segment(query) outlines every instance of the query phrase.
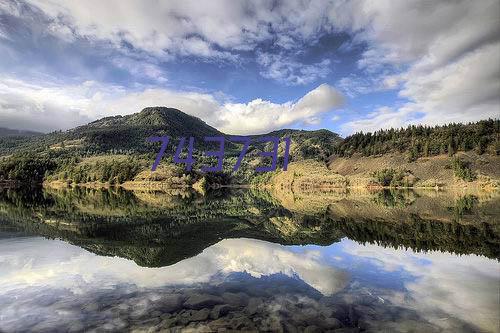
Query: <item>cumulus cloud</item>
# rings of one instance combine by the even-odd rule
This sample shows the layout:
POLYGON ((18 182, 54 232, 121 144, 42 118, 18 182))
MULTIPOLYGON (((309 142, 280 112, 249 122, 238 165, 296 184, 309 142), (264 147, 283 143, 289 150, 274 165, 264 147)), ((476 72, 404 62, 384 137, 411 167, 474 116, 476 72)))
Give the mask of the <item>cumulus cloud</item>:
POLYGON ((54 84, 47 86, 38 85, 11 78, 5 78, 0 81, 0 122, 2 126, 42 131, 49 131, 62 128, 67 129, 105 116, 130 114, 138 112, 148 106, 163 106, 174 107, 204 120, 209 124, 225 132, 233 134, 254 134, 263 133, 299 123, 314 124, 319 116, 341 105, 343 96, 332 87, 324 84, 311 91, 296 102, 287 102, 280 104, 258 99, 245 103, 231 103, 228 98, 205 93, 146 87, 137 91, 131 91, 123 87, 104 85, 90 80, 78 85, 60 85, 54 84))
POLYGON ((439 1, 430 3, 421 1, 398 2, 386 1, 363 1, 344 3, 331 12, 332 18, 337 18, 339 26, 356 34, 357 39, 365 42, 369 45, 358 62, 359 67, 374 75, 378 71, 382 71, 388 66, 401 69, 399 74, 379 78, 387 88, 400 88, 399 96, 409 101, 400 107, 394 108, 390 118, 387 112, 379 112, 343 125, 352 131, 359 130, 374 130, 391 118, 391 124, 406 125, 412 123, 439 124, 450 122, 464 122, 499 116, 500 112, 500 62, 491 60, 500 58, 500 21, 498 17, 500 3, 496 0, 480 2, 460 1, 453 2, 439 1), (354 11, 360 15, 343 17, 347 10, 354 11))
POLYGON ((152 61, 144 61, 141 59, 135 59, 130 57, 120 56, 121 57, 116 57, 111 60, 114 65, 119 68, 126 70, 136 77, 144 77, 152 80, 157 82, 161 84, 166 83, 168 80, 163 70, 156 64, 152 61))
POLYGON ((443 118, 447 121, 461 122, 476 120, 477 118, 496 117, 500 116, 500 69, 500 61, 490 61, 494 59, 500 59, 500 42, 489 44, 469 52, 458 60, 429 71, 421 70, 417 67, 413 68, 404 75, 408 78, 399 94, 412 100, 414 104, 406 104, 416 111, 421 111, 425 113, 422 122, 434 124, 441 123, 443 118))
POLYGON ((180 47, 183 42, 192 38, 196 52, 215 52, 214 46, 233 49, 248 50, 259 41, 271 38, 273 34, 280 33, 304 40, 316 35, 323 27, 324 7, 325 3, 308 1, 288 1, 278 6, 270 2, 260 0, 241 2, 222 0, 205 3, 190 0, 179 2, 160 2, 133 0, 126 3, 116 0, 104 2, 95 0, 72 3, 60 0, 41 1, 31 0, 30 3, 41 9, 51 18, 63 17, 79 35, 112 41, 118 45, 125 41, 140 49, 156 53, 167 52, 180 47))
MULTIPOLYGON (((109 43, 122 52, 130 53, 131 47, 139 53, 146 53, 163 60, 172 60, 179 56, 190 56, 218 61, 239 62, 239 52, 252 50, 261 42, 275 41, 276 45, 285 50, 300 50, 303 45, 314 42, 321 33, 329 30, 324 9, 324 2, 292 1, 277 5, 259 0, 244 3, 225 0, 215 1, 205 5, 195 1, 167 2, 131 1, 126 3, 115 1, 106 2, 92 1, 72 4, 57 0, 45 1, 31 0, 29 9, 24 3, 13 2, 0 10, 18 18, 29 17, 31 21, 38 22, 38 26, 34 34, 49 34, 67 42, 71 42, 80 39, 88 41, 109 43)), ((290 85, 308 84, 324 77, 329 73, 330 60, 326 59, 314 64, 304 64, 285 55, 273 55, 263 53, 256 61, 262 67, 261 76, 290 85)))
POLYGON ((343 99, 341 94, 329 85, 323 84, 308 93, 295 103, 289 102, 278 104, 267 101, 261 99, 257 99, 245 104, 239 103, 234 104, 228 103, 224 105, 224 111, 221 118, 222 125, 222 129, 228 132, 236 134, 262 133, 292 125, 298 122, 315 123, 318 116, 342 105, 343 99))
POLYGON ((341 125, 341 130, 343 134, 347 135, 354 132, 362 130, 363 131, 373 132, 382 129, 398 128, 406 126, 407 124, 415 122, 414 110, 410 108, 405 109, 403 108, 395 109, 387 106, 383 106, 377 108, 363 117, 364 118, 349 121, 341 125))
POLYGON ((0 80, 0 123, 3 126, 18 129, 27 129, 37 131, 48 131, 63 128, 69 128, 90 121, 92 118, 90 114, 85 114, 84 110, 88 109, 92 101, 97 102, 101 93, 92 88, 93 82, 86 82, 81 85, 76 86, 38 85, 10 78, 4 78, 0 80))
MULTIPOLYGON (((261 76, 288 86, 309 84, 330 78, 336 73, 332 69, 333 58, 325 57, 304 63, 298 59, 318 43, 321 36, 342 33, 350 35, 349 40, 342 45, 361 50, 357 55, 357 73, 336 79, 340 90, 350 97, 386 89, 394 89, 398 95, 398 103, 371 107, 390 107, 393 119, 389 123, 405 125, 412 123, 438 124, 454 121, 469 121, 498 116, 500 112, 500 100, 497 93, 500 80, 500 62, 492 60, 500 58, 500 4, 497 0, 473 1, 380 1, 307 1, 295 0, 277 3, 259 0, 241 2, 228 0, 211 1, 207 4, 196 1, 168 2, 129 1, 125 3, 115 0, 105 2, 94 0, 79 2, 29 0, 25 3, 15 1, 1 4, 0 13, 28 21, 30 7, 44 15, 40 22, 43 26, 33 28, 31 32, 37 36, 50 34, 65 42, 84 41, 89 45, 110 44, 124 56, 111 61, 116 67, 128 70, 137 78, 144 77, 161 84, 171 80, 158 65, 158 61, 174 61, 179 55, 228 62, 244 66, 243 54, 256 63, 261 76)), ((388 113, 377 110, 345 124, 343 128, 349 131, 378 129, 374 124, 387 125, 388 113)), ((6 41, 21 36, 14 34, 5 15, 0 25, 0 49, 8 56, 12 51, 6 41)), ((268 102, 256 100, 244 105, 246 110, 261 108, 268 102)), ((317 121, 314 115, 304 121, 309 123, 317 121)), ((239 111, 242 105, 228 105, 239 111)), ((269 106, 273 110, 277 106, 270 102, 269 106)), ((287 108, 286 102, 279 107, 287 108)))

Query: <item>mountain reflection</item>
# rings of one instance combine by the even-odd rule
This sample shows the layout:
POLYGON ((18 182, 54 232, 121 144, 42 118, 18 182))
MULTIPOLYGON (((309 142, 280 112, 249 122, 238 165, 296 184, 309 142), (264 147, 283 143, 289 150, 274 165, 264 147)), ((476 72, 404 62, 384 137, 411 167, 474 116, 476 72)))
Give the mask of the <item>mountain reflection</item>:
POLYGON ((421 192, 409 191, 298 193, 265 192, 246 190, 220 191, 207 196, 200 196, 193 192, 178 190, 170 192, 127 191, 119 189, 99 189, 70 188, 59 190, 0 191, 0 228, 21 231, 34 235, 61 239, 100 255, 116 256, 131 259, 141 266, 158 267, 170 265, 200 253, 206 248, 224 239, 244 237, 288 245, 312 244, 327 245, 338 242, 345 237, 359 242, 395 248, 409 248, 415 251, 437 250, 460 254, 475 254, 500 259, 500 229, 495 221, 500 214, 498 196, 494 193, 458 194, 431 191, 421 192))
POLYGON ((185 329, 196 331, 241 330, 277 331, 320 331, 335 330, 455 332, 497 331, 498 313, 499 254, 498 197, 495 193, 465 192, 460 193, 403 191, 264 192, 247 190, 218 191, 203 197, 190 191, 155 192, 70 188, 57 190, 2 191, 0 197, 0 331, 115 331, 185 329))

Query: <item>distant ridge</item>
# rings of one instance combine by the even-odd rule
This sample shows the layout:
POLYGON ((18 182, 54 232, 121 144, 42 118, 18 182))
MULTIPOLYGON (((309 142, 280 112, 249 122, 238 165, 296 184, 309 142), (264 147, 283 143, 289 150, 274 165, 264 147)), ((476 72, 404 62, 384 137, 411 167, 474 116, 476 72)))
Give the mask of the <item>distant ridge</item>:
POLYGON ((24 130, 12 129, 8 128, 0 127, 0 138, 9 137, 14 137, 14 136, 18 137, 35 136, 41 135, 44 133, 34 131, 24 130))

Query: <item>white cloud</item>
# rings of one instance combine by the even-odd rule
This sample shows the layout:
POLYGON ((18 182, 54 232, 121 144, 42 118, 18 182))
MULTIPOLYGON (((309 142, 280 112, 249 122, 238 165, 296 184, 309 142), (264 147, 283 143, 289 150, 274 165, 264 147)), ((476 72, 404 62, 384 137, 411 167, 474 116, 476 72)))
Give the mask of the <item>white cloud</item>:
POLYGON ((53 84, 49 86, 31 84, 15 79, 5 78, 0 81, 0 123, 6 127, 45 131, 70 128, 105 116, 130 114, 138 112, 147 106, 165 106, 177 108, 189 114, 199 117, 211 125, 225 132, 233 134, 252 134, 263 133, 298 123, 316 124, 319 116, 341 105, 343 96, 333 88, 324 84, 311 91, 296 102, 288 102, 280 104, 258 99, 245 103, 232 103, 226 98, 219 98, 206 93, 181 91, 157 88, 146 88, 136 91, 130 91, 120 86, 106 86, 92 81, 88 81, 78 85, 61 85, 53 84))
POLYGON ((88 109, 92 102, 99 100, 100 93, 93 88, 94 82, 86 82, 77 86, 64 86, 44 84, 43 86, 24 82, 19 80, 8 78, 2 78, 0 81, 0 124, 4 127, 35 130, 36 131, 48 131, 63 128, 69 128, 90 121, 92 118, 90 114, 86 114, 84 110, 88 109))
POLYGON ((332 20, 337 20, 337 26, 355 33, 357 40, 366 42, 369 46, 357 64, 371 74, 383 70, 389 66, 394 70, 400 69, 400 73, 386 76, 383 83, 386 88, 401 88, 399 95, 410 101, 399 108, 395 108, 389 117, 387 113, 373 114, 343 125, 352 131, 377 129, 387 123, 406 125, 410 123, 440 124, 450 122, 467 122, 500 115, 500 60, 500 21, 497 16, 500 11, 500 2, 493 0, 480 2, 466 1, 449 2, 445 1, 426 2, 422 1, 360 1, 341 3, 331 13, 332 20))
POLYGON ((322 84, 294 103, 290 102, 279 104, 257 99, 245 104, 240 103, 236 104, 226 103, 223 107, 224 111, 221 118, 222 124, 222 129, 227 132, 237 134, 264 133, 272 130, 286 127, 298 122, 315 123, 318 116, 342 105, 343 101, 342 95, 329 85, 322 84))
POLYGON ((289 1, 279 6, 261 0, 242 2, 228 0, 212 1, 205 3, 190 0, 179 2, 164 1, 160 2, 133 0, 125 3, 115 0, 105 2, 94 0, 70 3, 59 0, 42 1, 32 0, 31 2, 52 18, 64 17, 78 35, 96 39, 109 40, 118 45, 124 40, 136 48, 160 55, 181 50, 207 56, 218 55, 215 46, 237 50, 250 50, 255 43, 272 37, 272 33, 285 32, 297 38, 305 39, 318 33, 324 22, 321 18, 325 16, 323 3, 296 1, 289 1))
POLYGON ((343 124, 344 133, 348 134, 357 131, 374 131, 381 128, 399 127, 419 123, 434 125, 455 122, 466 122, 489 118, 498 118, 500 114, 500 65, 500 61, 491 61, 491 59, 500 59, 500 43, 486 45, 481 48, 468 53, 459 60, 429 71, 421 71, 415 66, 398 77, 390 77, 389 85, 403 81, 399 94, 403 97, 409 98, 410 102, 404 103, 401 107, 391 108, 392 112, 386 112, 386 106, 361 118, 343 124))
POLYGON ((112 63, 119 68, 127 71, 136 77, 145 77, 161 84, 166 83, 168 80, 166 73, 158 65, 151 61, 144 61, 144 59, 135 59, 128 57, 123 56, 121 57, 116 57, 112 59, 112 63))
POLYGON ((344 77, 337 81, 336 87, 346 95, 352 98, 356 97, 358 95, 366 94, 388 89, 390 88, 394 88, 394 78, 390 76, 362 76, 354 74, 350 74, 349 76, 344 77))
MULTIPOLYGON (((327 77, 331 71, 331 60, 327 59, 311 64, 302 64, 291 55, 301 54, 308 46, 315 44, 323 33, 348 32, 353 39, 343 44, 365 48, 357 65, 368 77, 347 77, 338 82, 349 97, 383 89, 398 89, 401 100, 397 105, 386 105, 393 109, 394 123, 405 125, 409 122, 432 124, 497 117, 500 113, 500 99, 494 95, 500 81, 500 56, 500 4, 499 0, 469 1, 375 1, 361 0, 332 2, 295 0, 278 3, 259 0, 241 2, 228 0, 211 1, 207 3, 197 1, 167 2, 129 1, 125 3, 117 0, 68 2, 60 0, 31 0, 49 19, 50 24, 45 31, 67 41, 79 36, 91 41, 104 41, 127 53, 131 44, 138 52, 163 61, 175 59, 176 55, 192 55, 197 57, 228 61, 239 61, 238 51, 254 51, 261 41, 273 46, 266 52, 258 52, 256 58, 262 76, 289 85, 308 84, 327 77)), ((379 116, 371 114, 343 126, 353 131, 377 128, 372 124, 386 124, 387 114, 379 116)), ((132 64, 129 69, 150 78, 157 75, 161 84, 169 77, 159 72, 153 59, 149 59, 145 68, 132 64)), ((0 10, 22 18, 23 12, 20 5, 2 4, 0 10)), ((263 104, 257 100, 245 108, 255 108, 263 104)), ((5 38, 9 35, 2 31, 5 38)), ((123 68, 129 67, 125 62, 123 68)))
MULTIPOLYGON (((32 0, 28 2, 43 12, 47 16, 50 23, 45 32, 67 41, 79 37, 87 40, 108 42, 123 52, 129 52, 128 45, 163 60, 171 60, 178 56, 193 56, 212 60, 239 61, 238 51, 252 51, 261 41, 274 41, 276 46, 286 50, 299 50, 305 45, 315 41, 320 34, 332 29, 327 19, 326 2, 301 1, 297 0, 289 1, 277 5, 261 0, 242 2, 227 0, 212 1, 208 3, 201 3, 197 1, 167 2, 160 2, 133 0, 125 3, 115 0, 105 2, 94 0, 73 3, 57 0, 42 1, 32 0)), ((326 59, 315 64, 303 64, 281 55, 266 55, 270 60, 257 59, 259 64, 263 65, 262 76, 291 85, 306 84, 326 76, 329 72, 330 60, 326 59)), ((6 12, 19 16, 23 14, 19 11, 16 15, 16 6, 6 12)))
POLYGON ((458 60, 429 71, 422 71, 416 66, 406 73, 407 79, 399 95, 409 98, 415 103, 411 106, 417 111, 426 113, 421 121, 432 124, 442 123, 443 121, 459 121, 464 122, 489 117, 500 117, 500 61, 490 61, 494 59, 500 59, 500 41, 499 43, 489 44, 468 53, 458 60))
POLYGON ((331 63, 329 59, 325 59, 320 62, 313 64, 305 64, 295 61, 288 57, 279 54, 259 53, 257 57, 257 61, 264 69, 260 73, 263 77, 275 80, 283 83, 287 85, 302 85, 314 82, 327 76, 330 72, 331 63))
POLYGON ((226 101, 218 101, 213 95, 193 92, 186 92, 161 89, 147 89, 141 92, 125 94, 108 102, 103 108, 107 114, 128 114, 136 112, 147 106, 157 105, 175 107, 189 114, 199 117, 211 125, 226 133, 235 134, 258 134, 267 132, 300 123, 314 123, 319 115, 328 112, 341 105, 343 101, 342 95, 330 86, 323 84, 308 93, 296 102, 287 102, 279 104, 257 98, 247 103, 234 103, 226 101))
POLYGON ((413 109, 409 108, 400 108, 396 110, 387 106, 377 107, 375 111, 369 113, 360 119, 352 120, 341 125, 341 130, 342 134, 347 135, 357 131, 372 132, 376 131, 380 129, 385 129, 405 127, 408 124, 415 122, 415 118, 413 114, 413 109))

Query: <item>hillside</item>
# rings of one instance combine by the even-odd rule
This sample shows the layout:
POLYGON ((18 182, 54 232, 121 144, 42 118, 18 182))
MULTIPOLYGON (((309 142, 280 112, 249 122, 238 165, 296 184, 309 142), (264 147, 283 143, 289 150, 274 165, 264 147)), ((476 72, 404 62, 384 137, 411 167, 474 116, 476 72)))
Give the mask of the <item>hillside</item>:
POLYGON ((170 136, 175 138, 183 136, 193 136, 197 143, 202 143, 203 136, 219 136, 223 134, 218 130, 208 125, 200 119, 186 114, 176 109, 161 107, 144 108, 141 112, 135 114, 124 116, 107 117, 76 128, 67 132, 66 135, 69 140, 84 140, 83 145, 87 151, 94 153, 109 152, 110 150, 121 153, 146 153, 151 152, 152 145, 146 141, 149 136, 170 136))
POLYGON ((374 133, 359 133, 346 137, 333 147, 333 153, 326 165, 308 161, 290 164, 288 173, 280 172, 273 176, 270 183, 279 187, 290 188, 293 192, 311 188, 379 187, 473 187, 488 189, 500 187, 500 121, 490 119, 468 124, 453 124, 432 127, 422 126, 410 126, 404 129, 381 130, 374 133))
MULTIPOLYGON (((212 162, 201 152, 217 149, 214 145, 203 141, 204 136, 226 136, 224 171, 229 175, 240 153, 241 144, 230 142, 230 135, 225 134, 208 125, 200 119, 186 114, 174 108, 158 107, 150 107, 132 115, 107 117, 66 131, 60 131, 26 139, 12 144, 0 144, 0 156, 13 155, 0 164, 0 180, 14 180, 20 183, 39 182, 44 179, 57 180, 67 183, 122 183, 139 177, 142 183, 170 180, 169 184, 190 185, 202 177, 198 172, 184 173, 182 169, 173 165, 171 159, 180 137, 194 137, 195 141, 193 156, 196 162, 194 167, 212 162), (159 144, 146 141, 149 136, 169 136, 173 139, 167 148, 165 159, 160 170, 153 174, 148 171, 159 150, 159 144), (97 160, 93 157, 103 157, 97 160)), ((239 172, 232 178, 241 183, 247 183, 254 175, 254 166, 262 161, 258 153, 263 150, 272 150, 271 143, 259 142, 259 138, 267 136, 289 137, 293 140, 290 149, 290 161, 297 161, 309 158, 319 159, 326 162, 333 151, 333 147, 342 140, 338 135, 326 130, 310 131, 286 129, 255 136, 239 172)), ((227 182, 228 177, 206 175, 213 182, 227 182)), ((284 142, 280 141, 279 156, 283 156, 284 142)))
POLYGON ((43 135, 43 133, 35 132, 31 131, 19 130, 7 128, 0 127, 0 157, 4 154, 12 153, 16 151, 16 148, 31 142, 33 138, 43 135))
MULTIPOLYGON (((191 136, 195 138, 195 151, 207 148, 202 138, 206 136, 230 136, 208 125, 200 119, 189 115, 177 109, 164 107, 148 107, 137 113, 123 116, 106 117, 66 131, 59 131, 39 136, 20 142, 16 145, 10 145, 0 144, 0 156, 30 151, 44 152, 48 148, 55 151, 60 150, 87 156, 105 154, 151 154, 156 153, 158 144, 147 143, 147 138, 151 136, 169 136, 176 139, 191 136)), ((320 156, 326 161, 331 154, 334 145, 342 140, 338 135, 327 130, 312 131, 285 129, 253 137, 257 138, 266 136, 291 137, 292 143, 291 152, 297 152, 293 156, 299 159, 315 156, 320 156)), ((226 155, 235 156, 239 154, 240 146, 229 143, 225 147, 226 155)), ((264 148, 264 144, 254 142, 249 149, 250 157, 254 150, 264 148)), ((174 151, 174 145, 170 144, 169 150, 174 151)))
POLYGON ((420 157, 426 157, 445 154, 453 155, 456 151, 464 151, 475 150, 479 155, 487 152, 493 155, 498 155, 500 151, 500 120, 489 119, 467 124, 451 124, 433 127, 418 125, 414 125, 399 129, 380 130, 373 133, 359 133, 346 137, 341 144, 335 147, 335 155, 342 157, 348 157, 358 154, 365 156, 372 156, 390 153, 404 153, 410 162, 420 157))
POLYGON ((357 154, 350 157, 344 157, 332 156, 330 161, 326 164, 311 160, 306 160, 290 163, 287 172, 280 171, 272 175, 267 183, 274 187, 291 191, 295 193, 320 189, 328 190, 345 188, 400 187, 427 188, 445 187, 464 188, 473 188, 487 190, 498 189, 500 185, 500 156, 487 154, 478 155, 474 150, 467 152, 458 152, 452 157, 445 155, 418 158, 414 161, 408 161, 405 154, 397 152, 374 156, 364 156, 357 154), (453 166, 454 161, 460 161, 471 177, 465 179, 453 166))
POLYGON ((193 136, 201 143, 203 136, 214 136, 223 135, 219 131, 208 125, 200 119, 186 114, 174 108, 158 107, 144 108, 141 112, 130 115, 107 117, 92 122, 66 131, 58 131, 40 136, 19 144, 14 151, 13 147, 0 147, 0 154, 11 154, 15 152, 30 151, 42 151, 48 148, 55 150, 63 148, 67 148, 77 153, 88 155, 107 153, 147 153, 152 151, 153 144, 147 142, 147 138, 151 136, 170 136, 174 137, 187 136, 193 136))
MULTIPOLYGON (((313 157, 314 158, 326 162, 333 153, 336 146, 342 142, 342 138, 337 134, 325 129, 310 131, 304 130, 282 129, 261 136, 275 136, 280 138, 289 137, 291 140, 291 144, 290 151, 291 161, 301 160, 313 157)), ((270 150, 272 147, 266 147, 266 150, 270 150)), ((256 148, 262 149, 263 147, 256 146, 256 148)))
POLYGON ((352 186, 366 186, 374 181, 373 174, 383 169, 403 170, 414 178, 414 186, 425 187, 430 187, 452 185, 459 187, 474 186, 488 187, 495 186, 494 181, 498 182, 500 179, 500 156, 486 154, 480 155, 473 151, 456 153, 454 157, 466 162, 474 174, 473 182, 463 180, 456 176, 454 171, 451 167, 451 158, 447 155, 439 155, 428 157, 421 157, 414 161, 408 161, 405 155, 401 153, 389 153, 379 156, 362 156, 358 154, 348 157, 342 157, 332 158, 328 165, 329 170, 333 173, 341 175, 349 179, 352 186))
POLYGON ((231 135, 223 133, 208 125, 200 119, 186 114, 177 109, 164 107, 149 107, 135 114, 103 118, 70 130, 41 135, 22 136, 16 141, 0 141, 0 182, 15 182, 19 184, 50 182, 65 186, 72 184, 84 184, 94 186, 125 184, 132 188, 151 186, 155 188, 195 186, 203 188, 210 184, 244 184, 285 186, 293 188, 310 187, 346 187, 391 186, 395 187, 464 186, 497 187, 500 182, 499 167, 499 148, 500 126, 498 120, 486 120, 468 124, 454 124, 433 127, 411 126, 405 129, 380 130, 374 133, 358 133, 343 139, 336 134, 327 130, 308 131, 304 130, 283 129, 260 135, 255 135, 241 166, 237 172, 232 171, 241 150, 241 143, 231 142, 231 135), (278 171, 259 175, 254 168, 270 161, 259 157, 260 152, 273 150, 270 142, 259 142, 259 137, 291 137, 289 172, 280 171, 286 143, 280 139, 278 150, 278 171), (216 150, 215 145, 203 142, 205 136, 226 136, 223 172, 204 174, 199 171, 201 164, 213 164, 214 160, 206 157, 203 151, 216 150), (183 165, 173 164, 172 157, 180 137, 195 137, 193 171, 186 171, 183 165), (173 139, 169 144, 158 170, 151 172, 150 167, 158 152, 159 144, 146 141, 149 136, 169 136, 173 139))

